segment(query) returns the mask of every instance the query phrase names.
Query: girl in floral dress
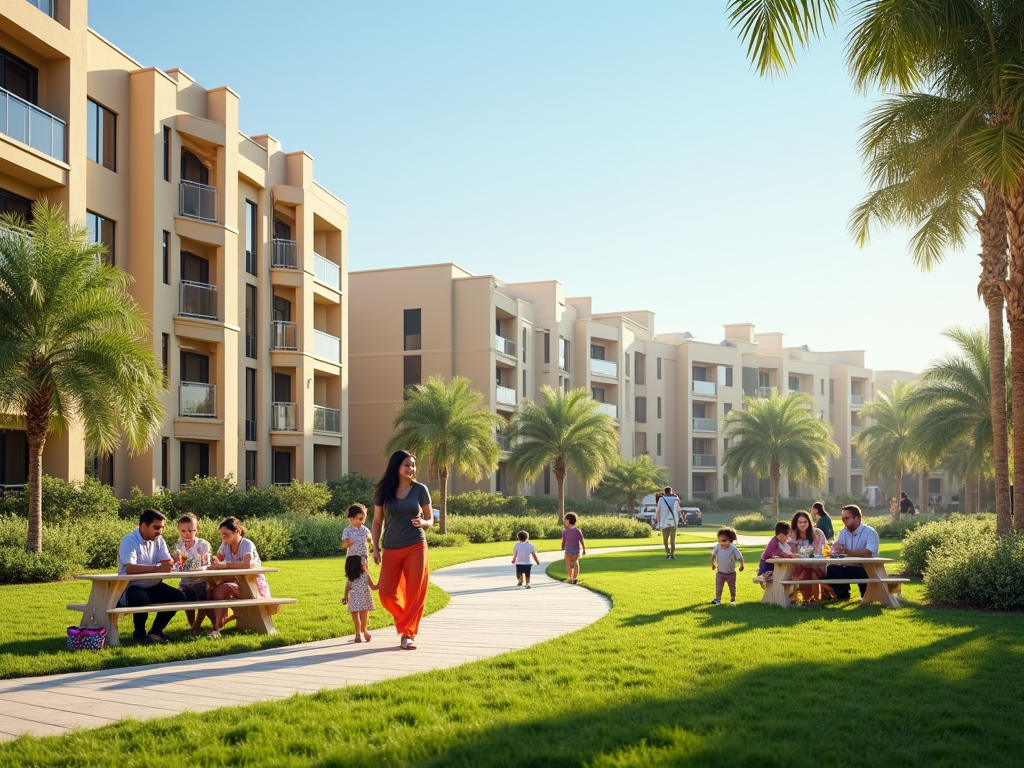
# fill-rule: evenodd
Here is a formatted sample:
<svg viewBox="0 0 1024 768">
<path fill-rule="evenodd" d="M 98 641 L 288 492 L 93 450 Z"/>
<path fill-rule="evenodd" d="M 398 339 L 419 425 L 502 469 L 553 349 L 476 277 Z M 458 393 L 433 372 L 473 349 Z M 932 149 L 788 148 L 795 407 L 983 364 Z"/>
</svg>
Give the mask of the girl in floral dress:
<svg viewBox="0 0 1024 768">
<path fill-rule="evenodd" d="M 355 642 L 371 641 L 371 636 L 367 631 L 368 613 L 375 608 L 370 589 L 377 589 L 367 573 L 367 562 L 369 531 L 364 525 L 367 510 L 362 504 L 354 504 L 348 508 L 349 527 L 344 528 L 342 546 L 348 550 L 345 565 L 346 580 L 343 602 L 347 606 L 352 618 L 355 630 Z"/>
</svg>

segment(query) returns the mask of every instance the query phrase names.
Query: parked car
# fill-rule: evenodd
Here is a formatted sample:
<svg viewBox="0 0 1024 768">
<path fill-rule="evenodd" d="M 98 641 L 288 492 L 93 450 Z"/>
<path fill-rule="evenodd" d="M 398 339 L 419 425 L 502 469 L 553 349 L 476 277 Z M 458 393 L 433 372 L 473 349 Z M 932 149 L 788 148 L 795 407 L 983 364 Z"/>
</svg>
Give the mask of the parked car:
<svg viewBox="0 0 1024 768">
<path fill-rule="evenodd" d="M 702 525 L 702 513 L 700 509 L 695 507 L 682 507 L 682 510 L 685 516 L 685 525 Z"/>
<path fill-rule="evenodd" d="M 657 504 L 655 495 L 648 495 L 643 498 L 640 503 L 634 509 L 634 516 L 636 519 L 647 523 L 657 530 L 656 520 Z M 682 513 L 680 521 L 681 525 L 702 525 L 702 513 L 700 509 L 695 507 L 682 507 Z"/>
</svg>

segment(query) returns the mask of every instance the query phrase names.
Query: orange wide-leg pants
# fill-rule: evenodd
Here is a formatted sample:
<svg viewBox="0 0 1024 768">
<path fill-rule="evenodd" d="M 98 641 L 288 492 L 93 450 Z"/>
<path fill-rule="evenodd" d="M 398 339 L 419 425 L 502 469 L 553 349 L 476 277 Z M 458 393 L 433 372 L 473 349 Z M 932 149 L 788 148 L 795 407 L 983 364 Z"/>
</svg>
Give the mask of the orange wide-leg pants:
<svg viewBox="0 0 1024 768">
<path fill-rule="evenodd" d="M 426 542 L 403 548 L 384 550 L 379 581 L 379 595 L 382 606 L 394 617 L 397 632 L 401 635 L 415 638 L 423 615 L 429 578 L 427 547 Z"/>
</svg>

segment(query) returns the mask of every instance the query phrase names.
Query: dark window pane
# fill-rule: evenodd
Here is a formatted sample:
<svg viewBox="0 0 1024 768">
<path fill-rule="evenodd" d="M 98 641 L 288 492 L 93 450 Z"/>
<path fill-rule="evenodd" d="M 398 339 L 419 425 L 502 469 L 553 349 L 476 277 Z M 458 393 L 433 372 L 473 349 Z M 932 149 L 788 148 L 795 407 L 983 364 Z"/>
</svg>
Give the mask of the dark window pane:
<svg viewBox="0 0 1024 768">
<path fill-rule="evenodd" d="M 258 209 L 256 203 L 246 200 L 245 240 L 246 262 L 246 271 L 252 275 L 257 275 L 257 243 Z"/>
<path fill-rule="evenodd" d="M 163 131 L 163 179 L 166 181 L 170 181 L 170 154 L 171 150 L 170 146 L 171 142 L 171 130 L 169 126 L 164 126 Z"/>
<path fill-rule="evenodd" d="M 404 312 L 404 344 L 403 349 L 407 351 L 413 351 L 422 349 L 421 340 L 421 309 L 406 309 Z"/>
<path fill-rule="evenodd" d="M 404 356 L 404 372 L 403 387 L 407 389 L 409 387 L 421 383 L 422 379 L 422 357 L 418 355 Z"/>
<path fill-rule="evenodd" d="M 180 442 L 180 483 L 190 483 L 196 476 L 203 477 L 209 476 L 209 443 Z"/>
<path fill-rule="evenodd" d="M 116 172 L 116 115 L 109 110 L 90 99 L 87 105 L 87 158 L 111 170 Z"/>
<path fill-rule="evenodd" d="M 164 230 L 163 234 L 162 247 L 162 280 L 164 284 L 170 284 L 170 234 Z"/>
</svg>

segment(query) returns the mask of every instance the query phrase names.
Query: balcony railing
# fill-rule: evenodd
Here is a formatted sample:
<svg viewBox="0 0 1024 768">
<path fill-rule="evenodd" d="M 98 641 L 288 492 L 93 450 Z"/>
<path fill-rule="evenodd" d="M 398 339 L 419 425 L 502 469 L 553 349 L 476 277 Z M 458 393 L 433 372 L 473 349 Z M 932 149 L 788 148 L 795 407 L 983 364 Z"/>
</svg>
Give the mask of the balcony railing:
<svg viewBox="0 0 1024 768">
<path fill-rule="evenodd" d="M 717 432 L 717 419 L 700 418 L 694 417 L 692 420 L 694 431 L 711 432 Z"/>
<path fill-rule="evenodd" d="M 617 404 L 599 403 L 595 411 L 611 416 L 613 418 L 617 418 Z"/>
<path fill-rule="evenodd" d="M 694 491 L 690 494 L 693 500 L 714 500 L 716 494 L 712 491 Z"/>
<path fill-rule="evenodd" d="M 181 381 L 179 385 L 179 417 L 216 418 L 215 397 L 216 388 L 213 384 Z"/>
<path fill-rule="evenodd" d="M 271 349 L 286 350 L 297 350 L 297 334 L 296 323 L 287 321 L 272 321 L 271 326 L 270 345 Z"/>
<path fill-rule="evenodd" d="M 495 335 L 494 344 L 497 351 L 509 356 L 516 357 L 516 345 L 514 341 L 505 338 L 499 335 Z"/>
<path fill-rule="evenodd" d="M 340 363 L 340 339 L 334 336 L 318 330 L 314 330 L 314 355 L 320 358 L 336 364 Z"/>
<path fill-rule="evenodd" d="M 857 394 L 851 394 L 851 405 L 864 405 L 864 396 Z"/>
<path fill-rule="evenodd" d="M 717 465 L 717 456 L 709 454 L 694 454 L 692 466 L 700 468 L 715 468 Z"/>
<path fill-rule="evenodd" d="M 62 120 L 0 87 L 0 132 L 44 154 L 62 162 L 66 162 L 66 125 Z"/>
<path fill-rule="evenodd" d="M 210 222 L 216 222 L 216 188 L 208 185 L 181 179 L 179 187 L 179 215 Z"/>
<path fill-rule="evenodd" d="M 314 431 L 335 434 L 341 434 L 341 426 L 340 411 L 322 406 L 314 406 L 314 420 L 313 427 Z"/>
<path fill-rule="evenodd" d="M 504 435 L 498 435 L 495 437 L 495 441 L 500 451 L 505 452 L 511 451 L 511 440 L 508 436 Z"/>
<path fill-rule="evenodd" d="M 314 252 L 314 276 L 316 280 L 336 290 L 340 290 L 340 268 L 337 264 Z"/>
<path fill-rule="evenodd" d="M 504 385 L 496 384 L 496 401 L 499 405 L 512 406 L 516 406 L 517 398 L 517 393 L 515 389 L 503 386 Z"/>
<path fill-rule="evenodd" d="M 763 386 L 759 386 L 754 389 L 754 397 L 760 398 L 767 399 L 771 397 L 772 391 L 772 387 Z"/>
<path fill-rule="evenodd" d="M 246 419 L 245 422 L 245 441 L 257 441 L 258 437 L 257 424 L 256 420 Z"/>
<path fill-rule="evenodd" d="M 715 382 L 694 380 L 692 382 L 692 393 L 700 395 L 708 395 L 712 396 L 716 395 L 717 390 Z"/>
<path fill-rule="evenodd" d="M 596 359 L 590 358 L 590 372 L 593 374 L 617 378 L 618 364 L 614 361 Z"/>
<path fill-rule="evenodd" d="M 274 238 L 273 242 L 271 266 L 275 268 L 298 269 L 298 254 L 296 241 L 278 238 Z"/>
<path fill-rule="evenodd" d="M 297 404 L 293 403 L 275 402 L 272 403 L 271 420 L 271 430 L 297 431 Z"/>
<path fill-rule="evenodd" d="M 216 286 L 205 283 L 181 280 L 179 291 L 179 315 L 183 316 L 217 320 L 217 305 Z"/>
<path fill-rule="evenodd" d="M 56 0 L 28 0 L 29 4 L 33 6 L 55 19 L 56 7 Z"/>
</svg>

